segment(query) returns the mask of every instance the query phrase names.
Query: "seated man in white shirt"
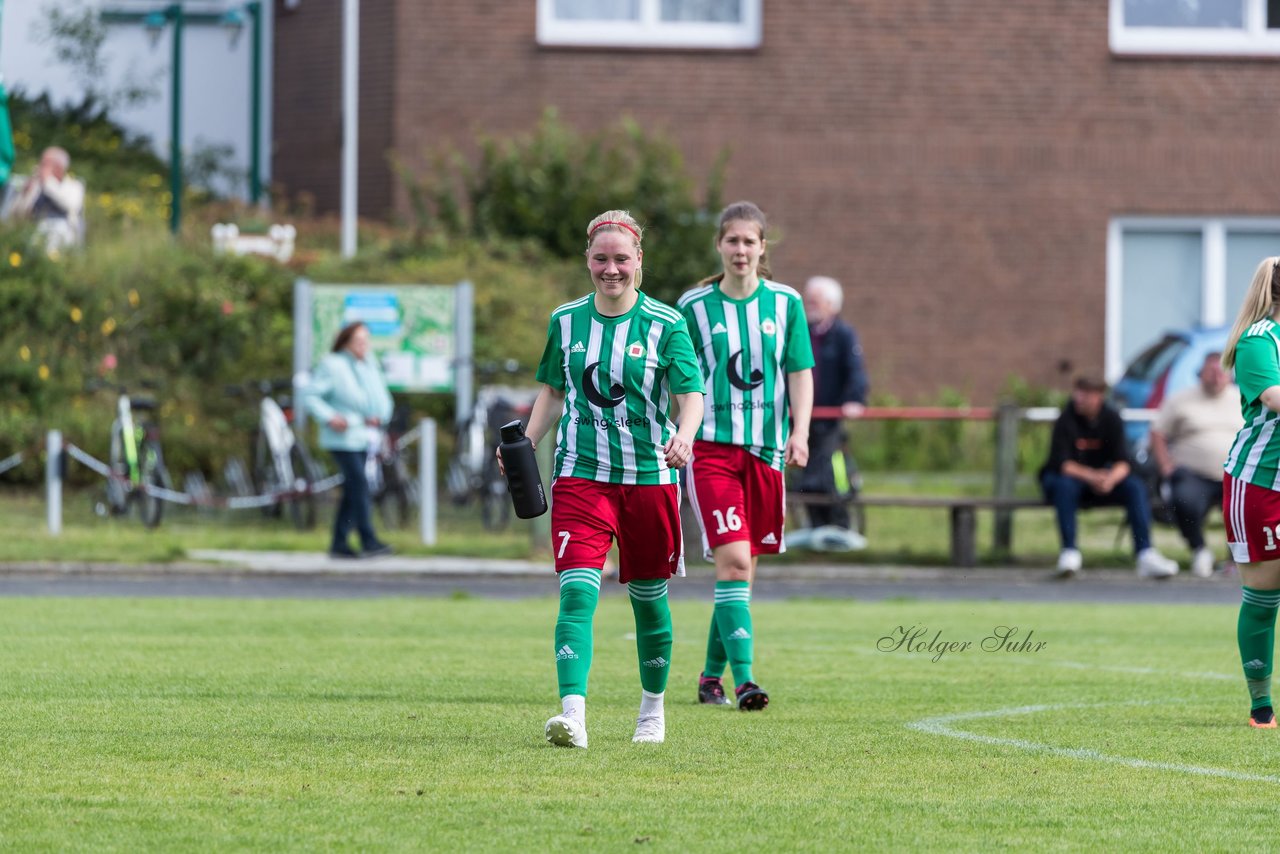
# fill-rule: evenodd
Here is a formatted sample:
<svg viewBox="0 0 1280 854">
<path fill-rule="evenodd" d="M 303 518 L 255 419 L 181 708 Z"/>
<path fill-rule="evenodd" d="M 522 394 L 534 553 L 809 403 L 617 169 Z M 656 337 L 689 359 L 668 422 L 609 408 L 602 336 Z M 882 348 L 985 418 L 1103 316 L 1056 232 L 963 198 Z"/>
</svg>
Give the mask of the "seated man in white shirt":
<svg viewBox="0 0 1280 854">
<path fill-rule="evenodd" d="M 1165 400 L 1152 426 L 1151 448 L 1162 479 L 1169 487 L 1169 499 L 1177 525 L 1193 554 L 1190 570 L 1198 577 L 1211 577 L 1214 567 L 1213 553 L 1205 544 L 1203 521 L 1210 508 L 1222 502 L 1223 465 L 1242 422 L 1238 391 L 1221 365 L 1221 352 L 1207 354 L 1199 374 L 1200 383 L 1173 395 Z"/>
<path fill-rule="evenodd" d="M 85 190 L 83 183 L 67 175 L 71 158 L 63 148 L 51 147 L 43 151 L 34 174 L 12 190 L 6 216 L 26 218 L 37 222 L 39 232 L 44 235 L 47 249 L 54 250 L 81 244 L 83 237 L 83 213 Z"/>
</svg>

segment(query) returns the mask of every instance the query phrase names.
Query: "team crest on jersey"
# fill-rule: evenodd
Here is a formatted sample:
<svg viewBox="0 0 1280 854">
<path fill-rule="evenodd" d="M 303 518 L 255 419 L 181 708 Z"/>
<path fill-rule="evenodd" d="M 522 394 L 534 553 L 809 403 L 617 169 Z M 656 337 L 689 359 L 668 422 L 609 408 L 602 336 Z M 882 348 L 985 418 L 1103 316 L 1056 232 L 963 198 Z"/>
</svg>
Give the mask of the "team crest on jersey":
<svg viewBox="0 0 1280 854">
<path fill-rule="evenodd" d="M 636 342 L 631 344 L 627 349 L 627 354 L 633 358 L 641 358 L 645 353 L 645 348 L 640 343 Z"/>
<path fill-rule="evenodd" d="M 772 319 L 766 318 L 760 323 L 760 329 L 763 334 L 772 335 L 776 333 L 776 325 Z"/>
</svg>

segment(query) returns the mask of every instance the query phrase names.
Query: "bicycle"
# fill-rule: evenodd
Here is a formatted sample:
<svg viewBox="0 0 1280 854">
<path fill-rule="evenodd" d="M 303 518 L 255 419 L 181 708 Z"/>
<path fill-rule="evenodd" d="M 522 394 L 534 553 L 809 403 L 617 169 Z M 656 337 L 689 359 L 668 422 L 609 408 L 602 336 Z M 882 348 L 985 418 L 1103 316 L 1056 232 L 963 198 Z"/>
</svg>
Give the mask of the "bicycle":
<svg viewBox="0 0 1280 854">
<path fill-rule="evenodd" d="M 108 464 L 112 474 L 106 482 L 106 500 L 95 507 L 100 515 L 122 516 L 128 513 L 134 503 L 138 505 L 140 518 L 146 528 L 155 528 L 160 524 L 163 514 L 163 502 L 153 490 L 158 489 L 172 490 L 172 482 L 164 462 L 158 422 L 148 417 L 140 423 L 135 423 L 133 412 L 153 412 L 158 408 L 155 399 L 131 396 L 126 386 L 97 381 L 90 384 L 90 390 L 108 389 L 117 392 L 116 415 L 110 429 Z"/>
<path fill-rule="evenodd" d="M 386 429 L 377 431 L 377 440 L 371 444 L 366 461 L 366 474 L 371 499 L 378 507 L 387 528 L 403 528 L 408 526 L 419 503 L 418 481 L 412 475 L 405 455 L 401 453 L 401 441 L 408 431 L 409 410 L 402 405 L 396 407 Z"/>
<path fill-rule="evenodd" d="M 487 385 L 479 388 L 469 418 L 458 425 L 454 457 L 450 461 L 446 476 L 446 490 L 456 506 L 466 506 L 475 501 L 479 506 L 482 525 L 488 530 L 501 530 L 509 522 L 512 511 L 505 479 L 499 471 L 494 450 L 498 444 L 500 427 L 514 419 L 527 416 L 538 391 L 498 385 Z M 499 366 L 488 365 L 478 371 L 484 377 L 500 372 L 515 374 L 521 367 L 512 359 Z"/>
<path fill-rule="evenodd" d="M 263 508 L 264 515 L 279 518 L 287 505 L 293 525 L 300 530 L 309 530 L 315 527 L 317 514 L 314 486 L 325 474 L 292 429 L 293 415 L 291 397 L 280 393 L 292 389 L 292 380 L 260 380 L 240 386 L 227 386 L 228 396 L 241 397 L 248 391 L 260 394 L 258 424 L 252 440 L 252 470 L 247 470 L 243 461 L 235 457 L 228 459 L 224 467 L 224 478 L 231 492 L 239 496 L 246 496 L 257 493 L 278 495 L 279 501 Z"/>
<path fill-rule="evenodd" d="M 867 528 L 865 508 L 856 501 L 862 487 L 862 478 L 846 437 L 831 459 L 836 489 L 835 496 L 813 496 L 825 502 L 829 500 L 846 504 L 850 517 L 850 529 L 865 536 Z M 788 529 L 800 529 L 812 527 L 806 495 L 797 489 L 803 469 L 789 468 L 786 475 L 787 513 Z"/>
</svg>

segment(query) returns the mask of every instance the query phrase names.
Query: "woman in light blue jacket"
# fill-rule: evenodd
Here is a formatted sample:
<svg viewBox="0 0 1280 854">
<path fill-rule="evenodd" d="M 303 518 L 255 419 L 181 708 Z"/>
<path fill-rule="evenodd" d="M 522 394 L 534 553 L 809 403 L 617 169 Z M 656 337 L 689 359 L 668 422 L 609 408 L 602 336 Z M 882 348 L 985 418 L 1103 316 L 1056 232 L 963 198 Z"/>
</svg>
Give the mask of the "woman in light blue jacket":
<svg viewBox="0 0 1280 854">
<path fill-rule="evenodd" d="M 330 554 L 337 558 L 353 558 L 361 555 L 349 546 L 348 537 L 353 527 L 359 535 L 363 556 L 370 557 L 391 553 L 390 547 L 378 539 L 373 528 L 370 496 L 365 473 L 365 462 L 370 444 L 378 438 L 377 431 L 392 415 L 392 401 L 376 358 L 370 353 L 370 332 L 363 322 L 354 322 L 344 327 L 336 336 L 331 353 L 321 359 L 304 391 L 306 411 L 320 423 L 320 445 L 331 453 L 344 477 L 342 498 L 335 516 Z"/>
</svg>

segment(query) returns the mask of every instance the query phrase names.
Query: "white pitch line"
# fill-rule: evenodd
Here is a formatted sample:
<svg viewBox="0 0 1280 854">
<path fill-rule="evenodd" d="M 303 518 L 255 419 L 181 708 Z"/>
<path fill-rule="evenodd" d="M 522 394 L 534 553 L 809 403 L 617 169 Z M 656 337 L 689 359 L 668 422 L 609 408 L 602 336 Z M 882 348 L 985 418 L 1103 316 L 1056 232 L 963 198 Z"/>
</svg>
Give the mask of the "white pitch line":
<svg viewBox="0 0 1280 854">
<path fill-rule="evenodd" d="M 1005 746 L 1027 751 L 1045 753 L 1074 759 L 1101 762 L 1145 770 L 1160 770 L 1242 781 L 1280 783 L 1280 776 L 1253 774 L 1225 769 L 1175 763 L 1167 763 L 1106 754 L 1088 748 L 1066 748 L 1022 739 L 995 737 L 953 728 L 950 724 L 971 720 L 1003 717 L 1069 709 L 1097 708 L 1121 705 L 1151 705 L 1147 703 L 1105 703 L 1101 704 L 1079 704 L 1033 705 L 931 717 L 908 723 L 907 728 L 930 734 L 956 738 L 994 746 Z"/>
</svg>

